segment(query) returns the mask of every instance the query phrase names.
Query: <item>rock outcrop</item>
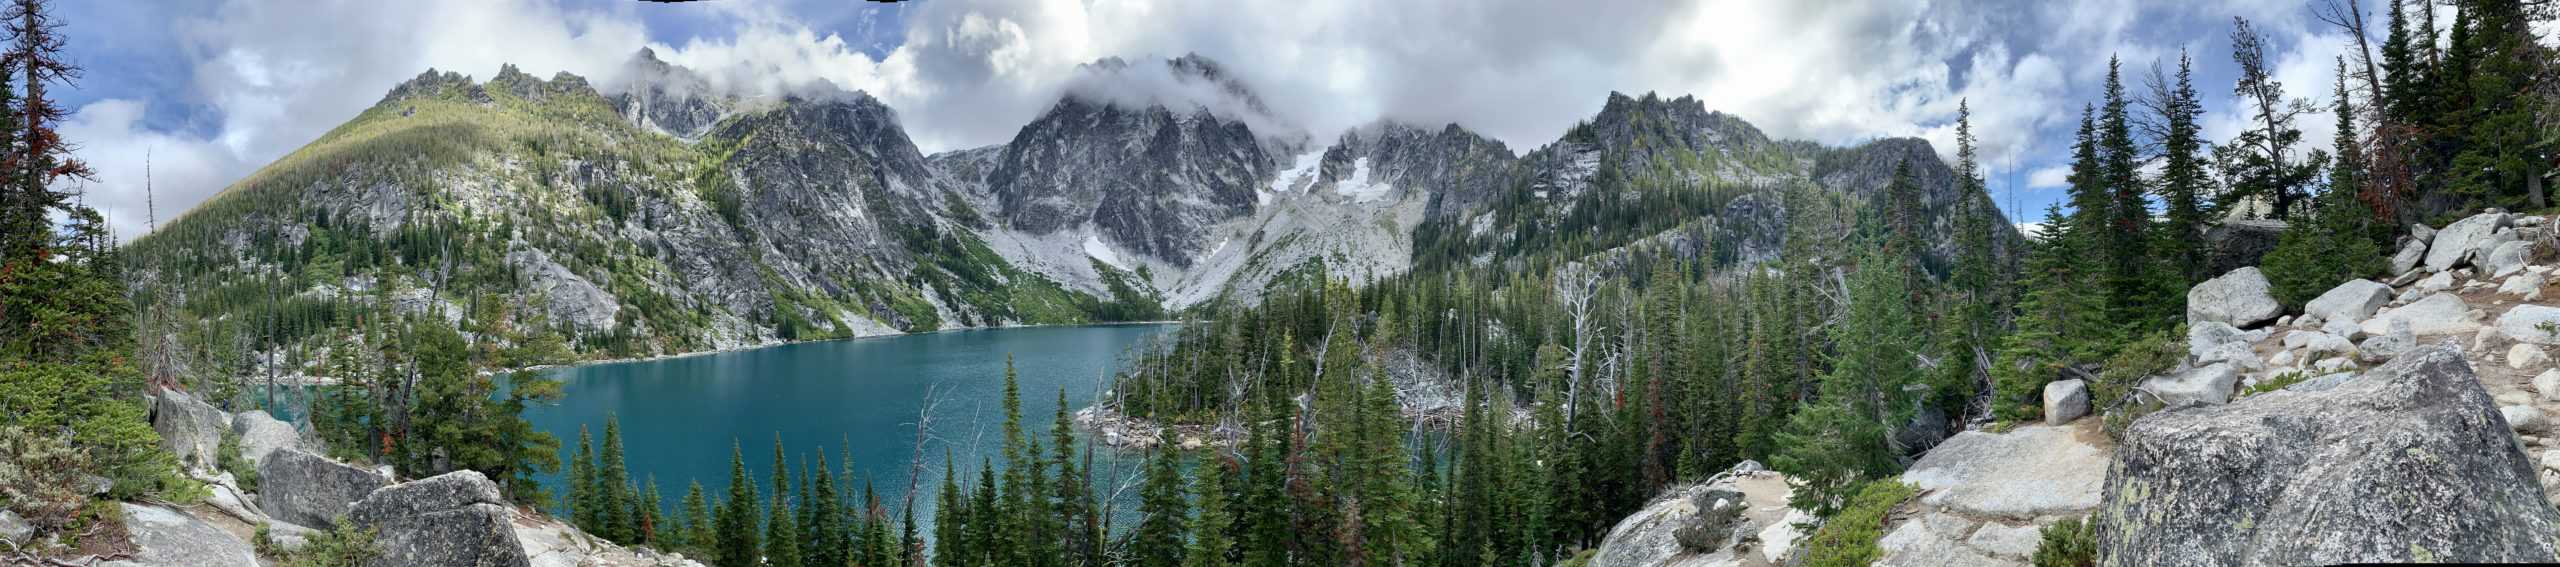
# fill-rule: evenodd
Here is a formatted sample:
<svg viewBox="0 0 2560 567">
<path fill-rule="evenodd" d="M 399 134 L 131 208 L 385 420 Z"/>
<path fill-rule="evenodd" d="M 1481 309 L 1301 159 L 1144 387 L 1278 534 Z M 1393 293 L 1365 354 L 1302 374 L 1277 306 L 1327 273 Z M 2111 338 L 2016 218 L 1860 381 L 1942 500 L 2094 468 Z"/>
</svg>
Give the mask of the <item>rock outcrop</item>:
<svg viewBox="0 0 2560 567">
<path fill-rule="evenodd" d="M 2392 319 L 2403 320 L 2408 323 L 2412 332 L 2419 336 L 2471 333 L 2480 327 L 2479 316 L 2473 312 L 2469 303 L 2454 293 L 2435 293 L 2409 304 L 2387 309 L 2360 324 L 2362 331 L 2372 335 L 2381 335 L 2390 332 Z"/>
<path fill-rule="evenodd" d="M 356 526 L 377 529 L 376 542 L 383 554 L 369 563 L 368 567 L 392 567 L 462 565 L 493 567 L 522 567 L 531 565 L 512 525 L 512 515 L 495 483 L 475 471 L 465 470 L 382 488 L 357 503 L 348 517 Z"/>
<path fill-rule="evenodd" d="M 260 463 L 274 451 L 290 448 L 301 449 L 300 434 L 292 425 L 276 419 L 264 410 L 250 410 L 235 414 L 231 425 L 232 429 L 239 437 L 239 444 L 242 457 L 253 463 Z"/>
<path fill-rule="evenodd" d="M 2432 239 L 2424 264 L 2429 271 L 2444 272 L 2465 264 L 2488 253 L 2500 242 L 2498 229 L 2511 225 L 2511 219 L 2506 213 L 2493 211 L 2472 216 L 2455 222 L 2436 232 Z"/>
<path fill-rule="evenodd" d="M 2325 321 L 2359 322 L 2371 316 L 2390 301 L 2393 295 L 2389 286 L 2376 281 L 2357 279 L 2340 285 L 2307 302 L 2304 306 L 2304 314 Z"/>
<path fill-rule="evenodd" d="M 2271 295 L 2269 282 L 2256 267 L 2243 267 L 2197 285 L 2189 290 L 2187 297 L 2187 320 L 2191 323 L 2211 321 L 2229 324 L 2235 327 L 2246 328 L 2275 319 L 2283 313 L 2283 306 Z"/>
<path fill-rule="evenodd" d="M 111 567 L 257 567 L 261 566 L 250 545 L 210 524 L 178 511 L 158 505 L 121 504 L 126 519 L 125 526 L 136 549 L 129 558 L 102 563 Z"/>
<path fill-rule="evenodd" d="M 223 432 L 229 429 L 232 421 L 230 416 L 206 403 L 198 400 L 183 391 L 169 390 L 160 393 L 152 404 L 151 425 L 160 434 L 162 447 L 178 457 L 182 464 L 207 468 L 214 467 Z"/>
<path fill-rule="evenodd" d="M 1755 566 L 1784 564 L 1800 535 L 1792 525 L 1810 520 L 1807 514 L 1787 507 L 1786 500 L 1792 491 L 1783 475 L 1761 469 L 1756 462 L 1746 461 L 1704 483 L 1669 489 L 1648 507 L 1620 521 L 1607 535 L 1588 564 L 1594 567 Z"/>
<path fill-rule="evenodd" d="M 271 454 L 258 466 L 261 488 L 258 503 L 262 510 L 277 520 L 307 527 L 329 526 L 338 518 L 348 515 L 353 505 L 389 483 L 385 478 L 371 471 L 341 463 L 296 449 L 282 449 Z"/>
<path fill-rule="evenodd" d="M 2172 409 L 2146 417 L 2130 426 L 2107 474 L 2103 505 L 2094 516 L 2103 565 L 2292 565 L 2355 562 L 2554 561 L 2560 514 L 2546 503 L 2534 470 L 2458 348 L 2434 345 L 2418 349 L 2362 376 L 2312 381 L 2229 405 Z"/>
<path fill-rule="evenodd" d="M 2037 546 L 2041 526 L 2061 518 L 2081 515 L 2098 505 L 2107 459 L 2103 437 L 2093 420 L 2070 426 L 2022 426 L 2006 433 L 1971 431 L 1957 435 L 1924 456 L 1902 475 L 1901 480 L 1921 490 L 1921 496 L 1893 517 L 1901 518 L 1878 543 L 1882 553 L 1875 564 L 1887 566 L 1994 565 L 2025 565 Z"/>
<path fill-rule="evenodd" d="M 2208 268 L 2214 273 L 2224 273 L 2244 267 L 2258 265 L 2263 256 L 2274 248 L 2287 224 L 2281 221 L 2257 219 L 2236 219 L 2225 221 L 2208 228 L 2203 237 L 2208 253 Z"/>
</svg>

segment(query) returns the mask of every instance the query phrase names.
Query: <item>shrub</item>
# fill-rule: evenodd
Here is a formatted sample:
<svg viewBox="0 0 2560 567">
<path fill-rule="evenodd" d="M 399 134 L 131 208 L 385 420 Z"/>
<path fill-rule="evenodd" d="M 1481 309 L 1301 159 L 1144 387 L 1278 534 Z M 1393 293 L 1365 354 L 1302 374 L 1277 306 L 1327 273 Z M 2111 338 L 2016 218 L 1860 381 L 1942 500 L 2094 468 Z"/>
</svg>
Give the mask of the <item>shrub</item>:
<svg viewBox="0 0 2560 567">
<path fill-rule="evenodd" d="M 2030 561 L 2037 567 L 2090 567 L 2096 565 L 2096 544 L 2092 524 L 2076 517 L 2061 520 L 2042 529 L 2042 541 Z"/>
<path fill-rule="evenodd" d="M 274 564 L 283 567 L 361 567 L 381 554 L 375 540 L 376 532 L 372 529 L 360 529 L 341 517 L 329 529 L 310 532 L 302 546 L 287 551 L 273 540 L 267 525 L 260 525 L 254 535 L 253 544 L 259 554 L 277 558 Z"/>
<path fill-rule="evenodd" d="M 1860 567 L 1872 563 L 1881 553 L 1877 543 L 1885 534 L 1884 523 L 1891 511 L 1916 493 L 1916 489 L 1893 479 L 1866 482 L 1847 505 L 1819 528 L 1808 541 L 1803 552 L 1803 565 L 1809 567 Z"/>
<path fill-rule="evenodd" d="M 56 436 L 34 434 L 18 427 L 0 427 L 0 505 L 18 514 L 42 533 L 61 530 L 75 523 L 88 498 L 81 476 L 91 467 L 87 454 Z"/>
<path fill-rule="evenodd" d="M 240 490 L 253 493 L 258 491 L 258 470 L 241 453 L 239 434 L 231 432 L 224 432 L 217 450 L 217 462 L 221 470 L 232 474 Z"/>
<path fill-rule="evenodd" d="M 2184 341 L 2177 339 L 2184 336 L 2186 330 L 2183 326 L 2169 331 L 2151 334 L 2128 344 L 2108 361 L 2094 383 L 2089 384 L 2093 409 L 2103 412 L 2103 424 L 2110 437 L 2119 437 L 2125 428 L 2141 417 L 2159 409 L 2156 400 L 2127 399 L 2143 379 L 2172 371 L 2186 357 L 2187 351 Z"/>
</svg>

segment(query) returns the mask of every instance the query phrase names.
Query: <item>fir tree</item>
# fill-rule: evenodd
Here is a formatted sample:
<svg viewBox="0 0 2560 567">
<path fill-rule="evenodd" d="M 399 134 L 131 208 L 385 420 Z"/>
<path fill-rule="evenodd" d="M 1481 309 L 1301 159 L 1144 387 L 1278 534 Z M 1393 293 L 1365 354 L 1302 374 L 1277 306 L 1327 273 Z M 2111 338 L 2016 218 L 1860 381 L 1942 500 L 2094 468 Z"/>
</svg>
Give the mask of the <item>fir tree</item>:
<svg viewBox="0 0 2560 567">
<path fill-rule="evenodd" d="M 608 412 L 605 424 L 603 446 L 597 466 L 596 486 L 601 494 L 599 504 L 604 511 L 604 528 L 600 535 L 611 541 L 629 543 L 637 540 L 638 519 L 634 514 L 634 499 L 624 457 L 617 417 Z"/>
<path fill-rule="evenodd" d="M 2192 84 L 2192 60 L 2182 52 L 2174 85 L 2162 94 L 2160 122 L 2164 125 L 2160 176 L 2158 188 L 2164 210 L 2156 247 L 2178 285 L 2191 285 L 2209 278 L 2206 251 L 2200 244 L 2207 217 L 2203 198 L 2211 186 L 2201 132 L 2202 103 Z"/>
<path fill-rule="evenodd" d="M 1869 243 L 1849 281 L 1850 301 L 1846 315 L 1829 333 L 1837 349 L 1831 371 L 1820 381 L 1820 401 L 1791 418 L 1781 437 L 1781 450 L 1772 461 L 1776 468 L 1806 482 L 1806 490 L 1799 493 L 1800 507 L 1828 512 L 1838 506 L 1859 479 L 1887 475 L 1897 466 L 1898 448 L 1891 444 L 1895 427 L 1907 422 L 1921 398 L 1904 387 L 1917 382 L 1915 319 L 1902 298 L 1907 297 L 1905 270 L 1912 269 L 1901 256 L 1881 252 Z"/>
<path fill-rule="evenodd" d="M 718 535 L 714 528 L 714 520 L 700 482 L 690 483 L 681 503 L 682 508 L 679 517 L 680 530 L 670 547 L 692 555 L 708 559 L 713 558 Z"/>
<path fill-rule="evenodd" d="M 747 475 L 740 447 L 733 442 L 733 464 L 728 497 L 724 500 L 716 520 L 717 544 L 715 548 L 718 566 L 726 567 L 759 565 L 763 549 L 758 543 L 759 532 L 756 514 L 760 502 L 754 484 Z"/>
<path fill-rule="evenodd" d="M 849 559 L 845 554 L 844 542 L 847 538 L 840 501 L 833 474 L 829 470 L 826 452 L 821 448 L 817 454 L 814 479 L 805 501 L 801 503 L 810 520 L 804 524 L 804 564 L 813 567 L 846 565 Z"/>
<path fill-rule="evenodd" d="M 1188 531 L 1188 505 L 1185 499 L 1178 454 L 1167 448 L 1158 448 L 1149 458 L 1140 490 L 1140 521 L 1129 537 L 1126 547 L 1127 563 L 1139 567 L 1179 567 L 1183 562 Z"/>
<path fill-rule="evenodd" d="M 585 426 L 581 424 L 578 444 L 574 455 L 569 478 L 569 502 L 571 523 L 592 534 L 605 534 L 605 525 L 600 516 L 601 506 L 596 500 L 604 495 L 598 490 L 591 436 Z"/>
<path fill-rule="evenodd" d="M 1222 455 L 1204 459 L 1193 478 L 1191 489 L 1197 503 L 1198 512 L 1187 527 L 1192 538 L 1183 554 L 1183 567 L 1223 567 L 1231 564 L 1234 542 L 1231 533 L 1234 521 L 1233 513 L 1228 506 L 1229 498 L 1226 480 L 1238 474 L 1231 462 Z"/>
</svg>

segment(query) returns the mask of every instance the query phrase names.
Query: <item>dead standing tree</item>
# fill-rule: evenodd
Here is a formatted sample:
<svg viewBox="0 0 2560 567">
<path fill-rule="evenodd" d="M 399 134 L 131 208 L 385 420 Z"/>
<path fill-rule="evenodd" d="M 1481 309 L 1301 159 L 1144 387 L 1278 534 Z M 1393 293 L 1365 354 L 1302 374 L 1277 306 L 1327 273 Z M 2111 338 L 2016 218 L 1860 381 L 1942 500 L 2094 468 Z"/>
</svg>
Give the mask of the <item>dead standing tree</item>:
<svg viewBox="0 0 2560 567">
<path fill-rule="evenodd" d="M 1573 339 L 1565 365 L 1567 375 L 1565 429 L 1568 438 L 1576 432 L 1576 423 L 1585 375 L 1585 355 L 1592 338 L 1593 326 L 1592 301 L 1598 289 L 1599 276 L 1594 270 L 1582 263 L 1571 263 L 1558 270 L 1555 276 L 1556 298 L 1570 321 Z"/>
</svg>

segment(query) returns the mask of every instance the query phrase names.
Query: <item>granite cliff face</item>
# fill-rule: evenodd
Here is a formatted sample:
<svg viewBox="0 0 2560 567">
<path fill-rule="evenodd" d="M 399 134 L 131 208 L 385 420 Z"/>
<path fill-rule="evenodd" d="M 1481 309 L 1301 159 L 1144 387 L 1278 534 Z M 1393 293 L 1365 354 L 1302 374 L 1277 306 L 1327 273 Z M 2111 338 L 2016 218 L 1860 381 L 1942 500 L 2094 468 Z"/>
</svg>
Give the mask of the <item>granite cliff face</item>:
<svg viewBox="0 0 2560 567">
<path fill-rule="evenodd" d="M 924 155 L 906 135 L 895 111 L 862 92 L 740 97 L 642 50 L 604 90 L 573 74 L 539 79 L 508 66 L 488 81 L 432 70 L 395 88 L 373 108 L 134 245 L 150 297 L 171 297 L 208 322 L 296 309 L 308 313 L 286 344 L 353 331 L 358 313 L 373 309 L 441 318 L 499 349 L 526 349 L 525 363 L 571 356 L 642 356 L 808 339 L 964 327 L 1147 318 L 1224 300 L 1253 304 L 1269 289 L 1328 277 L 1363 282 L 1424 266 L 1488 262 L 1557 251 L 1555 235 L 1581 229 L 1603 235 L 1569 249 L 1599 251 L 1648 242 L 1731 264 L 1781 255 L 1804 194 L 1869 200 L 1903 162 L 1923 187 L 1940 247 L 1951 247 L 1950 203 L 1966 198 L 1925 141 L 1892 139 L 1840 150 L 1771 139 L 1738 118 L 1708 111 L 1696 100 L 1612 94 L 1596 117 L 1526 155 L 1453 124 L 1370 123 L 1321 142 L 1271 112 L 1242 80 L 1205 58 L 1097 62 L 1006 144 Z M 278 300 L 258 307 L 205 300 L 254 291 Z"/>
</svg>

